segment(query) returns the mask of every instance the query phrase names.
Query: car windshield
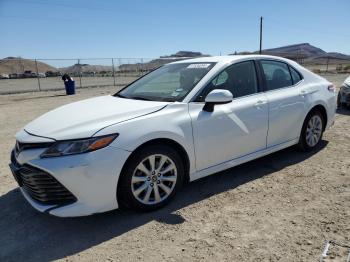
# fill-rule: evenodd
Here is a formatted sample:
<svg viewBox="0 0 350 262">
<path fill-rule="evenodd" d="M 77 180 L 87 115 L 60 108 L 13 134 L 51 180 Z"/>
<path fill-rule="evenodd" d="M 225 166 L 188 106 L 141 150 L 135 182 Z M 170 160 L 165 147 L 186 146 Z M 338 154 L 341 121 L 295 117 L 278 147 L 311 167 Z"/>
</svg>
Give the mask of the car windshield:
<svg viewBox="0 0 350 262">
<path fill-rule="evenodd" d="M 204 62 L 202 63 L 178 63 L 165 65 L 148 74 L 136 81 L 132 83 L 114 96 L 133 99 L 156 101 L 182 101 L 184 98 L 193 88 L 213 67 L 216 63 Z"/>
</svg>

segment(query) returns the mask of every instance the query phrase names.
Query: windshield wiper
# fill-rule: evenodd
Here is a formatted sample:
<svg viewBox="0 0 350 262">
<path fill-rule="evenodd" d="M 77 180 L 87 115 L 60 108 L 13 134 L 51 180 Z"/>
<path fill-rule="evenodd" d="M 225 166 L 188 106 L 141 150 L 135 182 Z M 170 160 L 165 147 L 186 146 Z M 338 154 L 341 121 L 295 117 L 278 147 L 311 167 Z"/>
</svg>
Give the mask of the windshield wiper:
<svg viewBox="0 0 350 262">
<path fill-rule="evenodd" d="M 138 100 L 153 101 L 151 99 L 143 97 L 137 96 L 130 96 L 132 97 L 128 97 L 126 98 Z"/>
<path fill-rule="evenodd" d="M 122 98 L 127 98 L 127 97 L 122 95 L 118 93 L 114 95 L 114 96 Z"/>
<path fill-rule="evenodd" d="M 167 101 L 169 100 L 160 99 L 162 100 L 155 100 L 148 98 L 140 96 L 125 96 L 118 93 L 114 95 L 114 96 L 122 98 L 131 99 L 139 100 L 150 101 L 159 101 L 174 102 L 173 100 Z"/>
</svg>

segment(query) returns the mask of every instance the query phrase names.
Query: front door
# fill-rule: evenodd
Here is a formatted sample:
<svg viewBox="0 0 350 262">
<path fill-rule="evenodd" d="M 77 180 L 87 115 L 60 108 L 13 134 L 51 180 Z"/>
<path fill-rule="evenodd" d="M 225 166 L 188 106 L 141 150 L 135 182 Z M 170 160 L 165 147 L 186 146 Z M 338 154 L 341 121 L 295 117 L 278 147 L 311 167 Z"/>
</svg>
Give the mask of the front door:
<svg viewBox="0 0 350 262">
<path fill-rule="evenodd" d="M 196 169 L 199 171 L 225 162 L 266 148 L 266 140 L 268 125 L 268 107 L 267 100 L 264 93 L 259 93 L 259 88 L 256 73 L 254 61 L 247 61 L 231 65 L 218 75 L 203 91 L 197 102 L 193 102 L 189 104 L 189 111 L 192 121 L 194 142 L 196 158 Z M 203 111 L 204 103 L 200 100 L 204 100 L 206 95 L 213 89 L 227 89 L 233 94 L 234 98 L 232 102 L 227 104 L 215 105 L 213 112 Z"/>
</svg>

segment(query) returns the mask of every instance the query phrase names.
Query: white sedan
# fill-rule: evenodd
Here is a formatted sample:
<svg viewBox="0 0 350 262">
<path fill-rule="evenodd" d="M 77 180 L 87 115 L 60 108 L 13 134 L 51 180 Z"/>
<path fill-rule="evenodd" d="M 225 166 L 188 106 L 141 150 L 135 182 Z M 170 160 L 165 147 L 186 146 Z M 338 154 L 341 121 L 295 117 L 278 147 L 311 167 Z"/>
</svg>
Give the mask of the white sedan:
<svg viewBox="0 0 350 262">
<path fill-rule="evenodd" d="M 184 182 L 198 179 L 293 145 L 298 145 L 300 149 L 308 151 L 318 147 L 324 130 L 333 125 L 336 107 L 336 95 L 334 85 L 290 60 L 269 56 L 250 55 L 210 57 L 179 61 L 165 65 L 135 81 L 114 95 L 97 97 L 62 106 L 41 116 L 24 127 L 16 136 L 16 145 L 12 153 L 10 166 L 24 196 L 35 209 L 60 217 L 80 216 L 103 212 L 124 206 L 140 210 L 151 210 L 159 208 L 169 202 Z"/>
<path fill-rule="evenodd" d="M 340 108 L 344 106 L 350 107 L 350 75 L 344 82 L 342 86 L 340 88 L 338 94 L 337 102 L 338 106 L 338 108 Z"/>
</svg>

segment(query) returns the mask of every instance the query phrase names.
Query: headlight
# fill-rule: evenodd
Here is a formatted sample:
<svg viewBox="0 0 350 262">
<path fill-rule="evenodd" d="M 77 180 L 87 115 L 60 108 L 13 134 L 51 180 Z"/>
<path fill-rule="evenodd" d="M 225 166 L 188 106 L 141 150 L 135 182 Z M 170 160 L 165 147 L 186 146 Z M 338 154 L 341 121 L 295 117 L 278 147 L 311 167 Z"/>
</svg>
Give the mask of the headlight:
<svg viewBox="0 0 350 262">
<path fill-rule="evenodd" d="M 109 135 L 98 137 L 94 137 L 85 139 L 71 140 L 63 141 L 59 141 L 55 143 L 45 151 L 39 156 L 43 158 L 52 157 L 70 155 L 84 153 L 94 151 L 105 147 L 109 145 L 112 141 L 118 137 L 118 134 Z"/>
</svg>

